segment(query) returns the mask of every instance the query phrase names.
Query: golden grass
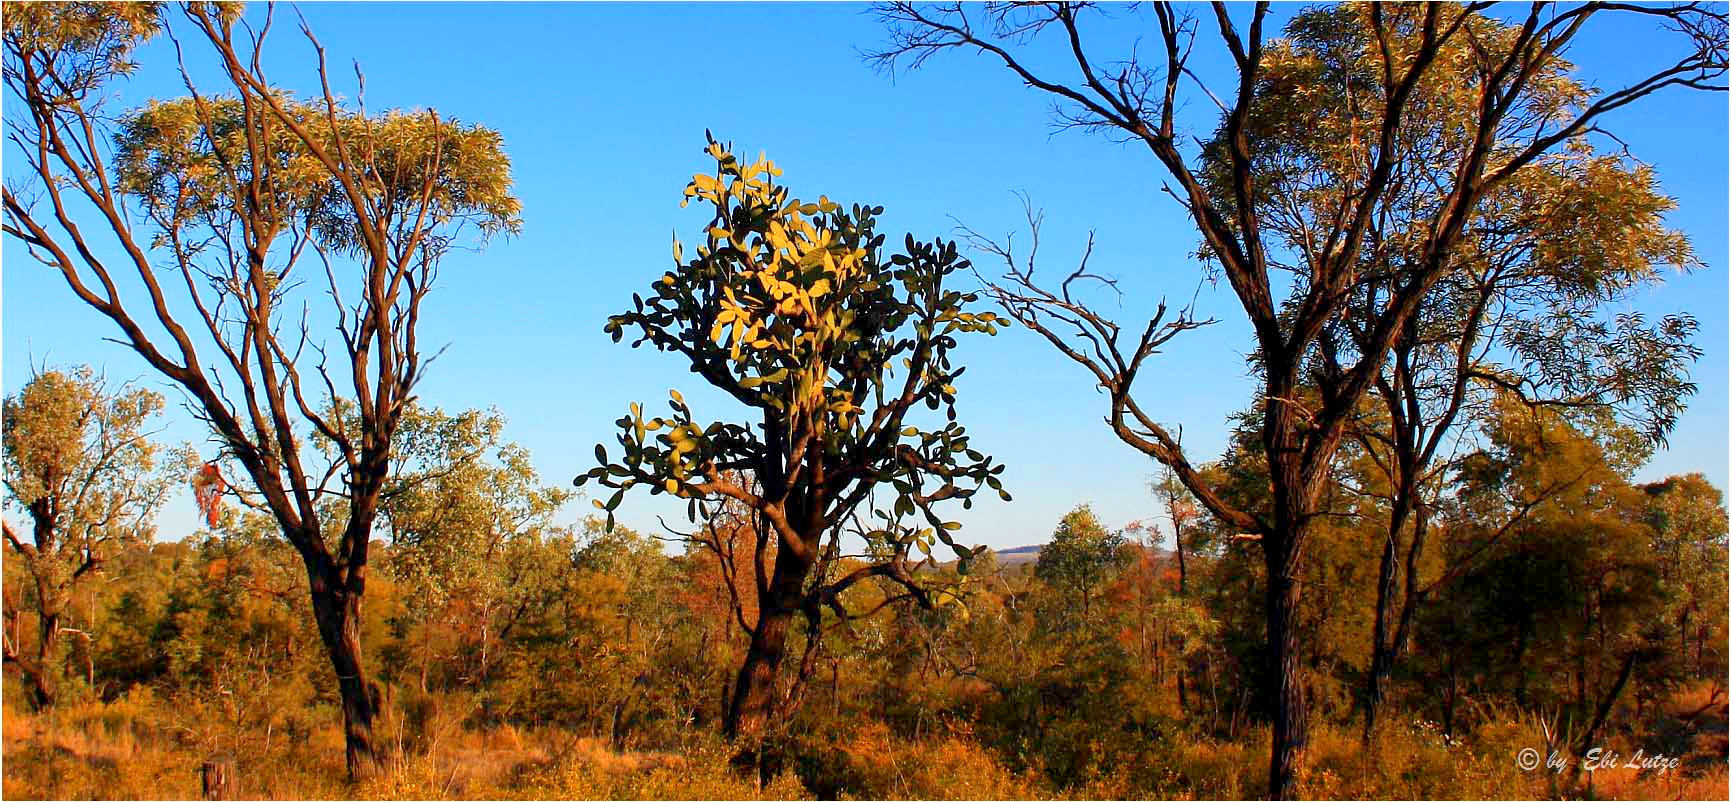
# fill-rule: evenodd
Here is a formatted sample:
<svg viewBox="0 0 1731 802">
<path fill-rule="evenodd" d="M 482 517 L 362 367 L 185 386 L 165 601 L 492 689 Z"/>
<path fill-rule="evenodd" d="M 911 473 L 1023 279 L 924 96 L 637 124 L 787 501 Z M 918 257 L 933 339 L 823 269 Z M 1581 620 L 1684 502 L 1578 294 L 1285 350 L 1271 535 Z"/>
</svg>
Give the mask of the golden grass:
<svg viewBox="0 0 1731 802">
<path fill-rule="evenodd" d="M 354 786 L 344 781 L 340 736 L 334 711 L 323 710 L 303 729 L 284 733 L 272 722 L 261 732 L 236 715 L 224 722 L 216 710 L 139 691 L 114 703 L 72 703 L 44 716 L 20 712 L 12 703 L 4 707 L 4 797 L 76 799 L 197 798 L 200 764 L 213 753 L 232 753 L 244 798 L 475 799 L 809 799 L 815 794 L 797 779 L 798 759 L 764 788 L 728 767 L 729 748 L 710 732 L 695 732 L 677 752 L 616 751 L 604 740 L 557 730 L 477 729 L 462 726 L 463 710 L 436 711 L 410 728 L 393 719 L 380 730 L 403 747 L 401 756 L 379 776 Z M 1100 798 L 1253 798 L 1263 793 L 1267 730 L 1230 743 L 1180 735 L 1151 741 L 1142 748 L 1117 744 L 1119 758 L 1077 786 L 1055 790 L 1032 767 L 1018 774 L 977 741 L 951 734 L 915 741 L 898 736 L 882 724 L 869 721 L 812 744 L 843 798 L 938 799 Z M 1521 771 L 1513 761 L 1520 747 L 1543 744 L 1528 722 L 1485 726 L 1452 745 L 1428 727 L 1393 723 L 1378 733 L 1374 749 L 1361 748 L 1355 728 L 1315 727 L 1299 789 L 1306 798 L 1546 798 L 1558 793 L 1545 771 Z M 1585 777 L 1576 795 L 1602 799 L 1725 799 L 1730 781 L 1723 763 L 1701 775 L 1605 769 Z"/>
<path fill-rule="evenodd" d="M 113 703 L 71 704 L 41 716 L 21 713 L 8 703 L 4 710 L 4 798 L 83 799 L 198 798 L 201 764 L 217 753 L 234 757 L 240 796 L 259 799 L 558 799 L 777 799 L 809 796 L 790 774 L 762 787 L 730 770 L 721 743 L 699 743 L 683 754 L 615 752 L 602 740 L 555 731 L 523 732 L 509 725 L 485 730 L 442 728 L 402 752 L 380 775 L 353 786 L 345 781 L 340 730 L 334 716 L 304 736 L 242 730 L 218 724 L 196 731 L 182 722 L 201 713 L 151 701 L 147 692 Z M 391 738 L 389 725 L 380 729 Z"/>
</svg>

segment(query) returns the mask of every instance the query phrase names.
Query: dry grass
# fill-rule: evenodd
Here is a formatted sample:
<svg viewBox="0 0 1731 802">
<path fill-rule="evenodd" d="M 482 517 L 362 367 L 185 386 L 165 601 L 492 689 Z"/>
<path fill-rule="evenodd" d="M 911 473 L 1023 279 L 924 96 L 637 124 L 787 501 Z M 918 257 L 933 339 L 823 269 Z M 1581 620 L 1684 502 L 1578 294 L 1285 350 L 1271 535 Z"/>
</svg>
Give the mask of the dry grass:
<svg viewBox="0 0 1731 802">
<path fill-rule="evenodd" d="M 71 704 L 41 716 L 22 713 L 11 703 L 4 708 L 4 798 L 83 799 L 198 798 L 200 765 L 213 754 L 233 756 L 241 797 L 261 799 L 485 799 L 489 798 L 560 799 L 777 799 L 809 796 L 790 774 L 763 788 L 729 770 L 721 744 L 698 742 L 684 754 L 615 752 L 602 740 L 556 731 L 526 732 L 507 726 L 483 730 L 466 729 L 439 717 L 425 736 L 403 736 L 404 751 L 381 775 L 353 786 L 345 781 L 340 731 L 334 714 L 307 733 L 256 732 L 218 724 L 196 731 L 184 722 L 210 712 L 168 705 L 144 692 L 111 704 Z"/>
<path fill-rule="evenodd" d="M 1726 799 L 1731 778 L 1721 756 L 1704 770 L 1644 771 L 1620 765 L 1582 772 L 1574 789 L 1566 786 L 1568 775 L 1544 768 L 1524 770 L 1516 763 L 1521 749 L 1545 750 L 1545 736 L 1533 720 L 1493 723 L 1451 742 L 1423 722 L 1380 730 L 1373 748 L 1362 747 L 1357 730 L 1324 728 L 1315 735 L 1301 789 L 1305 798 L 1374 799 L 1481 799 L 1504 798 L 1669 799 Z M 1623 764 L 1639 747 L 1613 737 L 1603 745 L 1624 755 Z"/>
<path fill-rule="evenodd" d="M 603 740 L 556 730 L 463 727 L 464 709 L 434 709 L 410 726 L 394 720 L 383 730 L 402 747 L 401 757 L 382 775 L 355 786 L 344 782 L 339 731 L 333 710 L 286 735 L 271 723 L 261 733 L 239 718 L 195 728 L 189 721 L 222 721 L 215 711 L 189 703 L 158 699 L 144 691 L 113 703 L 71 704 L 45 716 L 22 713 L 11 703 L 4 708 L 5 798 L 195 798 L 200 764 L 212 753 L 227 752 L 236 758 L 241 794 L 247 798 L 476 799 L 765 799 L 810 798 L 819 791 L 854 798 L 1000 799 L 1027 798 L 1253 798 L 1263 793 L 1267 732 L 1255 732 L 1237 743 L 1176 736 L 1155 741 L 1076 787 L 1054 790 L 1033 767 L 1019 774 L 972 739 L 952 734 L 915 743 L 874 722 L 841 730 L 845 735 L 814 744 L 821 764 L 795 762 L 765 788 L 729 769 L 727 746 L 707 732 L 697 732 L 676 752 L 615 751 Z M 1300 791 L 1308 798 L 1547 798 L 1560 794 L 1545 771 L 1520 771 L 1514 753 L 1543 739 L 1528 722 L 1488 725 L 1452 745 L 1423 725 L 1392 725 L 1378 735 L 1376 749 L 1361 748 L 1355 729 L 1315 728 Z M 1703 772 L 1648 772 L 1619 768 L 1593 772 L 1573 795 L 1605 799 L 1725 799 L 1729 786 L 1722 761 Z M 1674 703 L 1692 711 L 1708 701 L 1705 693 Z M 795 773 L 826 777 L 808 789 Z"/>
<path fill-rule="evenodd" d="M 1017 776 L 978 743 L 949 735 L 917 743 L 894 736 L 882 722 L 868 722 L 856 728 L 836 744 L 829 773 L 846 782 L 839 796 L 862 799 L 1039 799 L 1042 784 L 1034 771 Z"/>
<path fill-rule="evenodd" d="M 806 798 L 805 790 L 790 777 L 782 777 L 763 790 L 730 770 L 721 751 L 701 749 L 690 755 L 614 752 L 601 739 L 572 737 L 557 733 L 545 733 L 543 746 L 526 746 L 514 731 L 502 738 L 496 731 L 455 740 L 447 748 L 400 760 L 387 774 L 355 787 L 352 796 L 361 799 L 431 798 L 436 799 L 687 799 L 759 799 Z"/>
<path fill-rule="evenodd" d="M 288 738 L 272 731 L 270 750 L 257 749 L 262 739 L 235 733 L 222 726 L 189 727 L 181 716 L 169 714 L 144 693 L 110 704 L 92 703 L 65 705 L 45 715 L 22 715 L 10 704 L 4 713 L 4 797 L 13 798 L 105 799 L 110 798 L 195 798 L 200 795 L 199 769 L 207 757 L 218 754 L 234 754 L 243 783 L 242 794 L 265 798 L 329 798 L 346 796 L 346 788 L 337 779 L 343 769 L 338 728 L 317 728 L 305 738 Z"/>
</svg>

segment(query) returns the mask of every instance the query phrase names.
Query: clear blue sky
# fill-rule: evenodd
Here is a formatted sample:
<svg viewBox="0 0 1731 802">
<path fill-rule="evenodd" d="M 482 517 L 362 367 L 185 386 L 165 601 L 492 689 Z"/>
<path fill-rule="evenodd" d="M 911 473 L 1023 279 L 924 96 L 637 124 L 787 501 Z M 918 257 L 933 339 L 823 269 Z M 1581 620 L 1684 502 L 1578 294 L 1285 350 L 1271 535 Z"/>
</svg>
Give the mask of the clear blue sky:
<svg viewBox="0 0 1731 802">
<path fill-rule="evenodd" d="M 1049 102 L 982 57 L 956 51 L 894 78 L 874 72 L 857 54 L 883 41 L 879 27 L 860 5 L 319 4 L 300 7 L 331 55 L 343 87 L 351 87 L 350 59 L 361 62 L 371 109 L 426 106 L 503 132 L 524 207 L 522 236 L 448 260 L 423 327 L 423 343 L 450 344 L 419 390 L 424 401 L 449 409 L 495 406 L 509 418 L 508 437 L 530 448 L 545 481 L 563 484 L 590 466 L 593 450 L 632 400 L 660 405 L 669 387 L 682 388 L 701 416 L 726 418 L 737 412 L 700 388 L 676 357 L 612 344 L 600 326 L 669 265 L 669 236 L 678 229 L 689 241 L 701 215 L 677 207 L 683 185 L 703 164 L 703 129 L 779 161 L 796 192 L 887 206 L 881 230 L 949 237 L 957 219 L 983 232 L 1004 233 L 1021 226 L 1019 190 L 1048 212 L 1045 249 L 1054 272 L 1075 255 L 1088 230 L 1096 230 L 1095 270 L 1125 277 L 1124 317 L 1137 318 L 1161 295 L 1187 299 L 1198 285 L 1194 232 L 1181 210 L 1162 194 L 1159 170 L 1146 151 L 1082 133 L 1053 133 Z M 1024 331 L 966 342 L 960 411 L 977 444 L 1009 465 L 1005 478 L 1016 502 L 985 501 L 959 515 L 964 540 L 1003 547 L 1043 541 L 1065 510 L 1087 501 L 1113 526 L 1157 515 L 1145 485 L 1155 466 L 1107 433 L 1103 399 L 1076 368 Z M 1651 315 L 1689 311 L 1701 321 L 1697 395 L 1670 441 L 1641 477 L 1700 470 L 1722 488 L 1727 479 L 1727 111 L 1725 96 L 1676 92 L 1652 100 L 1608 122 L 1680 202 L 1671 222 L 1688 233 L 1709 267 L 1648 293 L 1634 307 Z M 1228 289 L 1201 287 L 1199 308 L 1224 322 L 1175 340 L 1140 379 L 1151 409 L 1181 430 L 1193 459 L 1213 459 L 1225 445 L 1224 416 L 1244 406 L 1252 389 L 1243 359 L 1251 341 Z M 28 360 L 99 365 L 113 378 L 137 377 L 178 399 L 130 350 L 100 340 L 117 332 L 77 302 L 59 280 L 9 240 L 4 245 L 3 385 L 10 394 L 26 380 Z M 1649 31 L 1600 27 L 1572 53 L 1591 82 L 1612 87 L 1664 40 Z M 282 5 L 266 69 L 284 87 L 311 89 L 308 49 Z M 160 41 L 141 53 L 142 70 L 122 92 L 126 102 L 181 94 L 170 48 Z M 1125 54 L 1149 23 L 1131 16 L 1098 31 L 1101 45 Z M 643 495 L 629 497 L 620 515 L 627 525 L 653 529 L 655 513 L 680 513 Z M 164 516 L 162 536 L 178 537 L 193 526 L 190 501 L 180 497 Z M 1219 75 L 1220 56 L 1204 38 L 1196 62 L 1204 77 Z M 203 434 L 175 407 L 169 436 L 203 441 Z M 1210 109 L 1193 105 L 1188 123 L 1200 135 L 1212 128 Z"/>
</svg>

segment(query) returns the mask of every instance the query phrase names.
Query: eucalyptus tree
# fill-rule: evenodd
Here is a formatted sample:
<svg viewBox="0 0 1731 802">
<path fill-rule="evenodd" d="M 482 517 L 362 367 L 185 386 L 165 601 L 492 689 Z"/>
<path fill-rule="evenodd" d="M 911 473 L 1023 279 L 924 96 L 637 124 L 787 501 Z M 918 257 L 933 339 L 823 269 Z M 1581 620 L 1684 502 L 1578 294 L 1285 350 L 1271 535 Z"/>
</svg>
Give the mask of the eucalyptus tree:
<svg viewBox="0 0 1731 802">
<path fill-rule="evenodd" d="M 442 118 L 432 111 L 378 113 L 337 100 L 320 44 L 306 33 L 319 62 L 317 96 L 305 101 L 267 81 L 261 61 L 271 16 L 256 30 L 243 21 L 240 4 L 148 4 L 42 3 L 8 7 L 3 26 L 9 153 L 26 179 L 4 188 L 5 233 L 63 279 L 73 295 L 112 323 L 121 342 L 184 392 L 193 413 L 209 426 L 224 464 L 246 478 L 228 483 L 240 502 L 270 514 L 303 559 L 318 628 L 340 688 L 349 776 L 369 774 L 381 758 L 371 731 L 381 701 L 362 660 L 360 617 L 375 518 L 393 465 L 391 444 L 425 366 L 418 328 L 444 254 L 518 227 L 519 202 L 510 194 L 509 162 L 496 132 Z M 118 114 L 111 106 L 116 81 L 132 72 L 137 49 L 172 26 L 178 47 L 206 49 L 219 65 L 221 92 L 206 94 L 183 68 L 187 95 Z"/>
<path fill-rule="evenodd" d="M 1726 573 L 1731 526 L 1724 503 L 1724 494 L 1696 472 L 1640 486 L 1645 498 L 1643 518 L 1653 531 L 1653 548 L 1658 558 L 1667 609 L 1665 617 L 1677 640 L 1664 652 L 1673 674 L 1686 677 L 1719 677 L 1725 674 L 1727 651 L 1726 631 L 1728 614 Z"/>
<path fill-rule="evenodd" d="M 1073 509 L 1062 518 L 1047 543 L 1041 548 L 1034 567 L 1034 576 L 1058 592 L 1068 606 L 1081 608 L 1066 611 L 1071 621 L 1086 620 L 1098 590 L 1129 564 L 1127 547 L 1130 543 L 1121 532 L 1108 530 L 1098 519 L 1088 504 Z"/>
<path fill-rule="evenodd" d="M 777 180 L 781 170 L 765 158 L 748 164 L 711 138 L 707 149 L 715 171 L 695 175 L 684 194 L 713 212 L 695 256 L 687 259 L 676 239 L 673 268 L 605 325 L 611 336 L 679 355 L 707 383 L 743 410 L 743 418 L 703 423 L 678 391 L 671 392 L 671 416 L 647 416 L 637 403 L 618 422 L 618 460 L 597 445 L 597 467 L 580 477 L 616 491 L 601 506 L 611 515 L 632 487 L 685 499 L 693 522 L 728 500 L 743 506 L 756 521 L 751 565 L 757 611 L 724 722 L 729 737 L 760 740 L 775 713 L 774 686 L 796 613 L 825 607 L 844 620 L 850 615 L 838 596 L 852 586 L 872 578 L 903 588 L 902 597 L 934 603 L 917 572 L 940 540 L 965 563 L 981 552 L 953 542 L 958 523 L 940 516 L 942 502 L 958 500 L 968 506 L 982 485 L 1001 490 L 1001 466 L 975 449 L 956 417 L 956 382 L 965 369 L 952 361 L 961 334 L 994 334 L 1002 319 L 990 312 L 968 311 L 977 294 L 948 288 L 945 281 L 968 266 L 952 241 L 918 242 L 909 234 L 900 253 L 889 254 L 874 226 L 882 208 L 795 199 Z M 819 564 L 831 562 L 844 526 L 866 541 L 867 562 L 809 588 Z M 920 409 L 943 413 L 929 422 Z"/>
<path fill-rule="evenodd" d="M 469 410 L 455 414 L 414 403 L 401 420 L 395 448 L 397 466 L 381 497 L 380 518 L 393 546 L 387 570 L 409 592 L 405 598 L 406 615 L 401 622 L 419 630 L 420 683 L 424 692 L 435 651 L 431 641 L 436 633 L 448 633 L 456 640 L 449 656 L 470 683 L 479 685 L 489 677 L 502 649 L 496 648 L 531 610 L 530 596 L 540 591 L 525 575 L 531 572 L 522 556 L 567 534 L 553 519 L 575 494 L 567 488 L 543 486 L 526 448 L 504 439 L 505 417 L 496 411 Z"/>
<path fill-rule="evenodd" d="M 1645 458 L 1642 438 L 1603 410 L 1571 420 L 1566 409 L 1530 407 L 1511 397 L 1498 400 L 1485 418 L 1485 444 L 1460 462 L 1458 491 L 1444 509 L 1443 535 L 1447 569 L 1461 576 L 1440 586 L 1434 608 L 1420 611 L 1429 631 L 1418 634 L 1423 656 L 1435 665 L 1431 698 L 1441 701 L 1447 728 L 1463 695 L 1482 699 L 1502 691 L 1523 707 L 1554 710 L 1567 724 L 1558 743 L 1578 761 L 1593 748 L 1623 694 L 1664 665 L 1672 634 L 1663 542 L 1644 514 L 1649 497 L 1627 480 Z M 1563 776 L 1566 786 L 1574 786 L 1578 771 Z"/>
<path fill-rule="evenodd" d="M 1723 90 L 1726 68 L 1725 13 L 1704 3 L 1658 7 L 1591 3 L 1561 8 L 1538 2 L 1504 20 L 1486 15 L 1494 4 L 1430 5 L 1358 4 L 1294 17 L 1283 40 L 1266 37 L 1270 9 L 1264 2 L 1239 12 L 1220 2 L 1199 18 L 1168 4 L 1153 5 L 1152 58 L 1105 53 L 1086 30 L 1087 3 L 890 5 L 879 7 L 891 37 L 877 61 L 920 63 L 945 50 L 970 50 L 1002 63 L 1018 80 L 1056 99 L 1062 124 L 1123 138 L 1150 151 L 1168 188 L 1202 234 L 1201 254 L 1231 287 L 1255 336 L 1261 435 L 1274 493 L 1267 515 L 1233 506 L 1192 463 L 1177 435 L 1136 395 L 1136 380 L 1162 346 L 1203 321 L 1160 305 L 1146 323 L 1125 328 L 1082 299 L 1092 276 L 1085 264 L 1056 287 L 1044 282 L 1006 246 L 992 248 L 1007 261 L 1008 276 L 993 292 L 1010 313 L 1088 371 L 1108 397 L 1108 424 L 1123 441 L 1166 464 L 1210 513 L 1260 544 L 1267 574 L 1266 627 L 1274 713 L 1268 794 L 1291 797 L 1308 721 L 1295 628 L 1300 565 L 1339 446 L 1408 323 L 1462 263 L 1459 254 L 1491 197 L 1530 174 L 1547 155 L 1587 147 L 1607 115 L 1669 88 Z M 1655 65 L 1614 90 L 1590 90 L 1565 58 L 1570 44 L 1608 15 L 1660 24 L 1680 42 L 1675 51 L 1651 50 Z M 1193 48 L 1215 38 L 1234 74 L 1235 86 L 1209 88 L 1190 65 Z M 1192 100 L 1221 109 L 1218 133 L 1198 147 L 1179 125 L 1179 110 Z M 1328 331 L 1348 314 L 1357 317 L 1362 340 L 1330 360 Z M 1392 237 L 1408 257 L 1367 275 L 1365 256 Z M 1258 109 L 1284 103 L 1297 107 L 1284 125 L 1258 127 Z M 1057 62 L 1031 50 L 1042 35 L 1056 38 Z M 1347 114 L 1316 101 L 1334 92 L 1350 98 Z M 1317 85 L 1326 67 L 1350 77 L 1342 86 Z M 1372 304 L 1353 304 L 1355 294 L 1372 283 L 1379 287 Z M 1316 138 L 1332 146 L 1316 152 L 1296 145 Z"/>
<path fill-rule="evenodd" d="M 1676 205 L 1660 193 L 1650 168 L 1626 166 L 1615 156 L 1573 152 L 1550 155 L 1490 197 L 1471 223 L 1456 266 L 1408 319 L 1370 393 L 1381 406 L 1381 414 L 1357 417 L 1348 427 L 1386 480 L 1388 513 L 1379 568 L 1370 670 L 1367 675 L 1364 738 L 1370 739 L 1391 672 L 1407 642 L 1417 608 L 1444 582 L 1460 575 L 1453 565 L 1434 577 L 1421 577 L 1432 516 L 1476 420 L 1500 397 L 1586 416 L 1598 411 L 1615 415 L 1650 443 L 1663 443 L 1695 386 L 1687 376 L 1700 351 L 1691 341 L 1697 323 L 1688 315 L 1668 315 L 1650 324 L 1640 313 L 1624 311 L 1637 294 L 1661 280 L 1662 266 L 1689 268 L 1698 263 L 1685 236 L 1664 226 L 1663 215 Z M 1350 314 L 1331 327 L 1329 345 L 1351 353 L 1367 332 Z M 1389 274 L 1388 265 L 1407 257 L 1396 242 L 1367 254 L 1365 273 Z M 1357 291 L 1355 303 L 1374 304 L 1380 289 L 1371 282 Z"/>
<path fill-rule="evenodd" d="M 1369 740 L 1390 674 L 1409 636 L 1415 610 L 1454 570 L 1429 579 L 1421 577 L 1432 514 L 1464 435 L 1457 423 L 1480 417 L 1500 395 L 1582 413 L 1595 408 L 1612 410 L 1654 442 L 1662 442 L 1693 390 L 1687 368 L 1701 353 L 1691 342 L 1696 321 L 1682 314 L 1649 323 L 1638 313 L 1609 314 L 1661 279 L 1663 267 L 1687 269 L 1699 264 L 1686 236 L 1666 226 L 1664 217 L 1676 204 L 1661 193 L 1653 169 L 1576 140 L 1541 156 L 1481 196 L 1440 276 L 1401 325 L 1367 395 L 1381 410 L 1350 415 L 1345 428 L 1387 482 L 1374 484 L 1387 507 L 1366 696 L 1364 737 Z M 1330 201 L 1322 173 L 1309 165 L 1340 165 L 1342 140 L 1373 121 L 1361 101 L 1377 70 L 1372 26 L 1356 24 L 1361 11 L 1348 5 L 1302 11 L 1263 64 L 1264 87 L 1245 113 L 1245 135 L 1260 144 L 1249 165 L 1266 194 L 1260 219 L 1264 235 L 1292 249 L 1328 234 L 1319 222 Z M 1394 165 L 1382 205 L 1367 227 L 1343 310 L 1324 327 L 1310 353 L 1306 378 L 1319 385 L 1364 357 L 1381 310 L 1405 280 L 1404 266 L 1423 262 L 1424 228 L 1440 204 L 1434 165 L 1414 158 Z M 1475 122 L 1471 106 L 1442 102 L 1447 88 L 1420 83 L 1399 135 L 1407 141 L 1453 142 Z M 1215 197 L 1232 197 L 1228 143 L 1217 139 L 1203 154 L 1204 179 Z M 1585 98 L 1583 87 L 1560 78 L 1531 89 L 1530 101 L 1540 108 L 1566 107 Z M 1305 86 L 1299 102 L 1275 88 Z"/>
<path fill-rule="evenodd" d="M 147 427 L 164 406 L 161 395 L 142 388 L 110 388 L 94 371 L 86 367 L 73 370 L 47 370 L 34 374 L 17 395 L 5 399 L 3 463 L 7 506 L 26 513 L 32 526 L 21 538 L 8 522 L 4 526 L 5 539 L 32 583 L 34 594 L 27 602 L 36 618 L 36 639 L 31 649 L 18 641 L 15 626 L 4 643 L 4 661 L 17 666 L 28 686 L 32 703 L 41 709 L 54 704 L 61 668 L 60 637 L 64 617 L 75 589 L 122 551 L 152 539 L 156 514 L 172 483 L 171 464 Z M 15 621 L 22 599 L 8 599 L 7 619 Z"/>
<path fill-rule="evenodd" d="M 1187 595 L 1188 589 L 1187 552 L 1194 552 L 1200 545 L 1196 539 L 1200 532 L 1192 530 L 1191 526 L 1201 512 L 1183 485 L 1168 468 L 1163 467 L 1160 473 L 1150 484 L 1150 488 L 1162 505 L 1172 528 L 1173 550 L 1178 570 L 1178 595 Z"/>
</svg>

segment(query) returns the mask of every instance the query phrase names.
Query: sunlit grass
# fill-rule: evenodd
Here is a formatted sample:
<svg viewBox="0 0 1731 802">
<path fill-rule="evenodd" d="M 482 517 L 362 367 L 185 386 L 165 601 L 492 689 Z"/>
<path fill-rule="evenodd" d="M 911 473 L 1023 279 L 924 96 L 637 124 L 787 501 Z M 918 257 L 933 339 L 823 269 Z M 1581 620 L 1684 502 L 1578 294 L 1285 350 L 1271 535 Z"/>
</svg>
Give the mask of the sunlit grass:
<svg viewBox="0 0 1731 802">
<path fill-rule="evenodd" d="M 303 733 L 264 732 L 223 720 L 196 705 L 174 704 L 144 689 L 113 702 L 73 702 L 45 715 L 30 714 L 9 701 L 4 710 L 4 795 L 8 798 L 197 798 L 200 764 L 215 753 L 234 756 L 242 797 L 253 798 L 785 799 L 836 795 L 842 798 L 995 799 L 1036 798 L 1252 798 L 1264 791 L 1267 729 L 1253 729 L 1237 742 L 1175 735 L 1112 751 L 1134 757 L 1098 765 L 1087 780 L 1068 788 L 1053 788 L 1034 765 L 1014 772 L 1000 755 L 958 732 L 908 739 L 879 722 L 838 723 L 839 736 L 798 745 L 777 777 L 764 786 L 729 767 L 730 748 L 709 730 L 693 730 L 683 745 L 666 751 L 615 750 L 606 740 L 560 730 L 470 725 L 455 704 L 409 725 L 393 717 L 383 729 L 401 752 L 380 776 L 353 786 L 344 780 L 340 733 L 335 711 Z M 1529 721 L 1490 723 L 1456 739 L 1445 739 L 1427 722 L 1392 722 L 1378 731 L 1374 748 L 1364 748 L 1354 727 L 1315 727 L 1299 789 L 1307 798 L 1547 798 L 1559 793 L 1547 772 L 1519 770 L 1513 758 L 1520 747 L 1543 742 Z M 1604 799 L 1724 799 L 1729 778 L 1722 763 L 1705 771 L 1647 772 L 1618 768 L 1586 774 L 1576 795 Z M 1634 746 L 1612 740 L 1608 745 L 1632 753 Z"/>
</svg>

